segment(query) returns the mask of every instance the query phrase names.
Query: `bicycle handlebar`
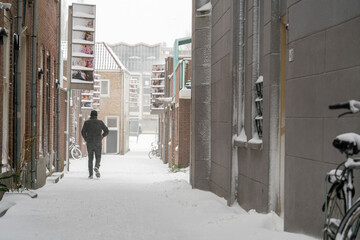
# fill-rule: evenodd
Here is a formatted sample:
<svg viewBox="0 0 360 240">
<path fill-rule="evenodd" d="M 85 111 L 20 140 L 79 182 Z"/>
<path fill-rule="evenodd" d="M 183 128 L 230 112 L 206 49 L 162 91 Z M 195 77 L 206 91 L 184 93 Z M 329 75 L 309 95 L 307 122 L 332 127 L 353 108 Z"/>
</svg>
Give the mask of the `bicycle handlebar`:
<svg viewBox="0 0 360 240">
<path fill-rule="evenodd" d="M 360 110 L 360 101 L 354 100 L 350 100 L 350 101 L 343 103 L 336 104 L 332 105 L 329 105 L 329 109 L 333 110 L 334 109 L 346 109 L 350 110 L 350 111 L 343 113 L 338 116 L 339 117 L 349 114 L 353 114 L 359 112 Z"/>
<path fill-rule="evenodd" d="M 347 103 L 333 104 L 335 105 L 329 105 L 329 109 L 333 110 L 334 109 L 350 109 L 350 105 L 349 102 L 345 102 Z"/>
</svg>

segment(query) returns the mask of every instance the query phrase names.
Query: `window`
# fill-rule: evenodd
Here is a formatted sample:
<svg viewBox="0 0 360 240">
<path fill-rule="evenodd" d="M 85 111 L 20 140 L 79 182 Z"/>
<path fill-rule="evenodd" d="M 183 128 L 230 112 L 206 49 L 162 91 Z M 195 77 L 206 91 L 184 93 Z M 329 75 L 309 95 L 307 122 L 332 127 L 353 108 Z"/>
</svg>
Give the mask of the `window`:
<svg viewBox="0 0 360 240">
<path fill-rule="evenodd" d="M 3 37 L 3 70 L 4 68 L 3 77 L 3 87 L 2 91 L 3 97 L 2 109 L 3 107 L 2 126 L 2 156 L 0 160 L 0 164 L 1 163 L 5 166 L 7 166 L 8 162 L 8 141 L 9 129 L 8 130 L 9 123 L 9 117 L 8 113 L 9 107 L 9 74 L 10 52 L 10 37 L 4 36 Z M 4 25 L 7 32 L 10 28 L 10 23 L 6 20 Z M 0 168 L 0 172 L 6 171 L 5 170 L 5 169 Z M 9 17 L 7 12 L 6 11 L 4 16 Z"/>
<path fill-rule="evenodd" d="M 252 77 L 252 84 L 254 92 L 253 93 L 252 116 L 253 128 L 252 135 L 252 139 L 248 142 L 255 143 L 253 147 L 257 149 L 262 149 L 263 124 L 263 76 L 260 75 L 260 29 L 261 16 L 260 11 L 260 0 L 254 0 L 253 5 L 253 49 L 252 58 L 253 62 Z"/>
<path fill-rule="evenodd" d="M 143 102 L 144 106 L 150 106 L 150 94 L 144 94 L 143 97 Z"/>
<path fill-rule="evenodd" d="M 101 88 L 100 93 L 101 91 L 100 96 L 103 97 L 110 97 L 110 80 L 104 80 L 102 79 L 100 83 L 101 85 L 100 90 Z"/>
<path fill-rule="evenodd" d="M 107 127 L 110 128 L 117 128 L 117 118 L 108 118 L 107 121 Z"/>
<path fill-rule="evenodd" d="M 260 76 L 256 82 L 255 85 L 256 89 L 256 93 L 257 99 L 256 97 L 255 102 L 256 112 L 257 114 L 255 118 L 255 122 L 256 130 L 258 134 L 259 138 L 262 138 L 263 128 L 263 76 Z"/>
</svg>

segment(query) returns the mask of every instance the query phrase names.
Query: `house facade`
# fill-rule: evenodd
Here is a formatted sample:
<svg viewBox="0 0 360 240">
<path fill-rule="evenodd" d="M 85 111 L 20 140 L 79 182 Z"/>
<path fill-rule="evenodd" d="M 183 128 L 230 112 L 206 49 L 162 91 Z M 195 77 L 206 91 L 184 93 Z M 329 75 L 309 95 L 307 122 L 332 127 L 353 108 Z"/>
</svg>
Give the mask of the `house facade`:
<svg viewBox="0 0 360 240">
<path fill-rule="evenodd" d="M 1 57 L 0 70 L 1 74 L 0 83 L 0 98 L 2 99 L 0 109 L 0 120 L 1 130 L 0 147 L 2 154 L 1 162 L 4 166 L 1 170 L 2 174 L 14 168 L 21 176 L 21 184 L 31 188 L 38 188 L 44 185 L 47 176 L 56 171 L 60 171 L 63 164 L 59 155 L 58 120 L 60 116 L 56 113 L 60 102 L 59 67 L 59 44 L 60 35 L 59 28 L 60 2 L 53 2 L 35 1 L 3 1 L 0 11 L 0 25 L 1 29 L 0 52 Z M 8 2 L 11 5 L 3 5 Z"/>
<path fill-rule="evenodd" d="M 96 54 L 95 73 L 100 74 L 100 102 L 98 118 L 104 121 L 105 125 L 107 125 L 109 129 L 109 135 L 104 140 L 103 153 L 123 154 L 122 155 L 129 151 L 130 122 L 129 107 L 129 92 L 130 74 L 108 45 L 104 43 L 96 43 Z"/>
<path fill-rule="evenodd" d="M 360 85 L 359 77 L 360 33 L 357 27 L 360 17 L 359 1 L 340 2 L 335 0 L 327 1 L 265 1 L 259 0 L 219 1 L 193 0 L 193 21 L 191 121 L 192 132 L 191 143 L 191 183 L 193 187 L 211 191 L 227 200 L 230 205 L 236 201 L 247 210 L 254 209 L 259 212 L 274 211 L 284 218 L 285 231 L 300 232 L 320 237 L 323 223 L 321 208 L 325 197 L 324 178 L 326 172 L 335 167 L 344 158 L 331 145 L 332 138 L 345 131 L 359 132 L 359 116 L 337 119 L 337 113 L 328 111 L 328 105 L 352 99 L 358 99 L 359 95 L 355 89 Z"/>
</svg>

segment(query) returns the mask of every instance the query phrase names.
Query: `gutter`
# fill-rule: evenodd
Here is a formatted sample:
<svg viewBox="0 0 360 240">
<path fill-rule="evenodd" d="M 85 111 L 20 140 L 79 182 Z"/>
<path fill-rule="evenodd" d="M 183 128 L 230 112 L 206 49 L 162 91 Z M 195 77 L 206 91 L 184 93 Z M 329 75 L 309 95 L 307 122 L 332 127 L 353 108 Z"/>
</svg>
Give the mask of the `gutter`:
<svg viewBox="0 0 360 240">
<path fill-rule="evenodd" d="M 37 97 L 36 92 L 37 69 L 36 64 L 37 66 L 37 0 L 34 0 L 33 5 L 33 21 L 32 50 L 32 82 L 31 111 L 31 131 L 32 141 L 31 156 L 31 188 L 35 189 L 37 167 L 36 156 L 37 135 L 36 137 L 37 119 Z"/>
<path fill-rule="evenodd" d="M 61 60 L 61 0 L 59 0 L 58 3 L 58 40 L 57 44 L 58 64 L 58 80 L 56 85 L 57 89 L 57 123 L 56 121 L 57 129 L 57 140 L 56 138 L 57 146 L 57 151 L 56 162 L 57 160 L 56 167 L 56 171 L 60 173 L 60 82 L 62 79 L 62 75 L 63 75 L 61 71 L 62 70 L 61 66 L 62 62 L 60 62 Z"/>
<path fill-rule="evenodd" d="M 21 128 L 21 47 L 22 25 L 22 7 L 23 3 L 22 0 L 18 0 L 17 3 L 17 8 L 18 6 L 17 13 L 17 23 L 18 45 L 18 49 L 16 50 L 17 54 L 16 59 L 16 80 L 15 84 L 16 94 L 16 104 L 15 108 L 16 116 L 16 134 L 15 138 L 16 148 L 16 153 L 15 157 L 14 166 L 15 170 L 18 170 L 18 166 L 17 166 L 21 160 L 21 141 L 22 137 Z"/>
</svg>

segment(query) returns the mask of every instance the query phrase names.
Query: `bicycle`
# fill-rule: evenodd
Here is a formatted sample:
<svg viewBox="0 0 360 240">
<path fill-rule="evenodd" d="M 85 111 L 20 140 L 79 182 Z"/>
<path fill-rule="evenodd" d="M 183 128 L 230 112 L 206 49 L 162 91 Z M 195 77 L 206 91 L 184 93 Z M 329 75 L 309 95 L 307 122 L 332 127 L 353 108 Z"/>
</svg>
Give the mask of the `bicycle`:
<svg viewBox="0 0 360 240">
<path fill-rule="evenodd" d="M 71 143 L 69 146 L 69 150 L 73 159 L 78 160 L 82 158 L 82 153 L 80 149 L 80 146 L 76 144 L 75 143 L 75 139 L 76 138 L 72 137 L 69 139 Z"/>
<path fill-rule="evenodd" d="M 151 142 L 151 149 L 148 154 L 148 156 L 151 160 L 154 157 L 159 157 L 160 155 L 159 151 L 158 146 L 157 144 L 153 142 L 152 144 Z"/>
<path fill-rule="evenodd" d="M 352 158 L 352 156 L 358 154 L 360 150 L 360 135 L 353 133 L 346 133 L 337 136 L 333 141 L 333 146 L 341 152 L 346 154 L 346 160 L 338 165 L 336 169 L 334 169 L 327 173 L 325 183 L 328 182 L 332 185 L 327 193 L 323 209 L 325 213 L 325 222 L 323 230 L 323 240 L 340 240 L 357 239 L 356 237 L 360 224 L 360 198 L 353 205 L 352 200 L 355 193 L 355 189 L 353 184 L 354 178 L 353 169 L 360 169 L 360 159 Z M 360 102 L 358 101 L 352 100 L 346 103 L 331 105 L 328 107 L 331 109 L 347 109 L 351 111 L 340 114 L 338 117 L 359 112 L 360 108 Z M 357 216 L 353 214 L 357 212 Z M 327 188 L 326 183 L 325 186 Z"/>
</svg>

